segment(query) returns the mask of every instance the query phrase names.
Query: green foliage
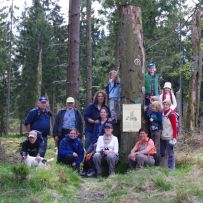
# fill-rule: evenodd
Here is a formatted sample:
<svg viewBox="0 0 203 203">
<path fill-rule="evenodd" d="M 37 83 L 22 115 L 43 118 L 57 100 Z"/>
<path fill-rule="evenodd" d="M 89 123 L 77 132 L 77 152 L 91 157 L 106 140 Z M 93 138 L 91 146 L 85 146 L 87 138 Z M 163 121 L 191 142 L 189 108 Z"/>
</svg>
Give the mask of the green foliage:
<svg viewBox="0 0 203 203">
<path fill-rule="evenodd" d="M 15 180 L 20 183 L 26 180 L 29 174 L 29 171 L 28 167 L 24 164 L 18 164 L 14 166 L 13 166 L 12 170 Z"/>
<path fill-rule="evenodd" d="M 161 177 L 157 177 L 154 181 L 155 187 L 161 190 L 165 191 L 169 191 L 172 187 L 172 185 L 165 180 L 164 177 L 160 176 Z"/>
</svg>

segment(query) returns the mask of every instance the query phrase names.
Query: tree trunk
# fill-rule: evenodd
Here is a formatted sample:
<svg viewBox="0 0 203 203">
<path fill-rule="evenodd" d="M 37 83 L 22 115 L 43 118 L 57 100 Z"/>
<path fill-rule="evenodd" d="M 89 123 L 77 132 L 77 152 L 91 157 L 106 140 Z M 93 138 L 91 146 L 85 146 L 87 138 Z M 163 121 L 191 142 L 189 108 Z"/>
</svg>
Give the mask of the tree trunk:
<svg viewBox="0 0 203 203">
<path fill-rule="evenodd" d="M 143 31 L 142 24 L 141 11 L 140 7 L 130 5 L 120 6 L 120 19 L 121 17 L 120 24 L 120 41 L 119 45 L 120 63 L 121 90 L 121 103 L 126 104 L 133 103 L 133 101 L 138 100 L 143 104 L 143 94 L 142 90 L 144 86 L 145 59 L 145 52 L 143 42 Z M 127 155 L 130 151 L 134 144 L 137 139 L 138 135 L 137 133 L 130 133 L 122 132 L 121 139 L 121 155 L 125 157 L 123 157 L 124 161 L 127 160 Z"/>
<path fill-rule="evenodd" d="M 189 101 L 188 110 L 188 114 L 187 118 L 189 119 L 189 131 L 193 131 L 198 128 L 199 124 L 199 120 L 200 102 L 200 90 L 201 86 L 202 70 L 202 65 L 201 46 L 201 38 L 200 19 L 200 11 L 197 9 L 193 16 L 192 35 L 192 41 L 193 61 L 191 69 L 192 71 L 192 76 L 190 84 Z"/>
<path fill-rule="evenodd" d="M 11 86 L 11 76 L 12 60 L 12 48 L 13 32 L 13 28 L 12 30 L 13 26 L 13 0 L 12 0 L 10 10 L 10 24 L 9 45 L 9 63 L 8 68 L 7 85 L 7 99 L 6 116 L 6 127 L 5 131 L 6 135 L 8 135 L 9 129 L 9 120 L 10 108 Z"/>
<path fill-rule="evenodd" d="M 80 0 L 73 0 L 75 1 L 70 0 L 69 5 L 69 37 L 68 58 L 68 62 L 67 81 L 67 95 L 70 96 L 74 97 L 78 102 L 79 98 L 79 56 L 80 36 Z"/>
<path fill-rule="evenodd" d="M 87 83 L 86 92 L 86 97 L 87 105 L 91 100 L 92 102 L 92 38 L 91 21 L 91 5 L 92 1 L 91 0 L 87 0 L 87 80 L 86 85 Z"/>
<path fill-rule="evenodd" d="M 37 71 L 36 86 L 36 102 L 39 97 L 40 95 L 41 97 L 42 82 L 42 49 L 40 49 L 39 54 L 38 62 Z"/>
</svg>

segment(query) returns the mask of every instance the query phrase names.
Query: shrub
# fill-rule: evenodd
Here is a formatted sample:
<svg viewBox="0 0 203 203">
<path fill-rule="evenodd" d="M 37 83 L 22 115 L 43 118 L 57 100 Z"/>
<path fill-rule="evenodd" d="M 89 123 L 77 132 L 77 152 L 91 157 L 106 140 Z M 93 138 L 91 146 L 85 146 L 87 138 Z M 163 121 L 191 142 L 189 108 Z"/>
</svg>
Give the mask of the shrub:
<svg viewBox="0 0 203 203">
<path fill-rule="evenodd" d="M 16 181 L 21 182 L 25 181 L 27 178 L 29 174 L 29 170 L 27 166 L 24 164 L 18 164 L 14 166 L 13 166 L 12 170 L 14 177 L 16 180 Z"/>
</svg>

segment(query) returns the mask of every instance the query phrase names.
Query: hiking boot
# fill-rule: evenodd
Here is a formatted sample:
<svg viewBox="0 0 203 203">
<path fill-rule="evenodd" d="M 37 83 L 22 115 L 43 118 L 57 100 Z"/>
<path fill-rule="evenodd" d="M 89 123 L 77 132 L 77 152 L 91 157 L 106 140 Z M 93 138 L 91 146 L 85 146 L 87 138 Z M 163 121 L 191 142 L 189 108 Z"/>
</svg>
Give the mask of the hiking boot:
<svg viewBox="0 0 203 203">
<path fill-rule="evenodd" d="M 115 172 L 111 172 L 109 175 L 109 177 L 114 177 L 116 175 Z"/>
<path fill-rule="evenodd" d="M 87 177 L 92 177 L 96 175 L 95 171 L 92 169 L 93 170 L 89 170 L 87 174 Z"/>
</svg>

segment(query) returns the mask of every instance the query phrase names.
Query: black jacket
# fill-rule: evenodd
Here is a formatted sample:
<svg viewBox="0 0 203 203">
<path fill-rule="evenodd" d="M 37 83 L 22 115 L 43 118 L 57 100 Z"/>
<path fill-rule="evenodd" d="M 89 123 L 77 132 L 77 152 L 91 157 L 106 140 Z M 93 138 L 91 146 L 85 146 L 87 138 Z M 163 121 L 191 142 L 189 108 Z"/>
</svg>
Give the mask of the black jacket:
<svg viewBox="0 0 203 203">
<path fill-rule="evenodd" d="M 66 108 L 61 110 L 57 113 L 57 114 L 55 118 L 55 120 L 53 130 L 53 135 L 54 137 L 57 136 L 59 137 L 62 136 L 62 133 L 63 119 L 66 112 Z M 79 134 L 78 138 L 82 139 L 83 131 L 83 125 L 81 113 L 75 108 L 74 107 L 75 117 L 76 122 L 75 124 L 77 131 L 78 129 Z"/>
</svg>

